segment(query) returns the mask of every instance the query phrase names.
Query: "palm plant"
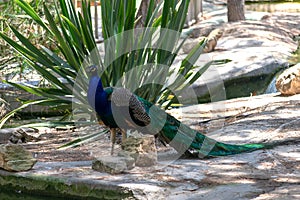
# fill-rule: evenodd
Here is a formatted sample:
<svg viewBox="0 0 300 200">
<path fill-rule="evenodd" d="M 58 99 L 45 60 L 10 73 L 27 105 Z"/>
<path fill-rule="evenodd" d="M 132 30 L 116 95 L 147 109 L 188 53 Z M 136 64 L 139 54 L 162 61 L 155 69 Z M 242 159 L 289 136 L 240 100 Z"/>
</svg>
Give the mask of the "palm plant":
<svg viewBox="0 0 300 200">
<path fill-rule="evenodd" d="M 93 34 L 90 1 L 83 0 L 81 12 L 77 12 L 71 0 L 59 0 L 55 5 L 54 13 L 43 3 L 44 18 L 39 15 L 30 4 L 23 0 L 15 0 L 16 4 L 40 27 L 49 35 L 49 42 L 56 47 L 51 49 L 39 44 L 34 45 L 31 41 L 19 32 L 15 27 L 8 25 L 18 40 L 18 43 L 1 31 L 0 36 L 20 54 L 24 57 L 26 64 L 39 73 L 48 83 L 48 87 L 39 87 L 32 85 L 14 83 L 9 81 L 5 82 L 40 97 L 39 99 L 30 101 L 22 101 L 23 105 L 7 114 L 0 122 L 0 128 L 6 120 L 22 109 L 30 105 L 46 105 L 53 109 L 62 109 L 66 111 L 64 118 L 69 117 L 72 110 L 76 109 L 80 112 L 90 112 L 86 99 L 86 89 L 87 77 L 82 66 L 90 62 L 98 65 L 102 68 L 101 75 L 105 86 L 115 86 L 127 71 L 129 72 L 137 66 L 142 66 L 151 63 L 151 68 L 138 68 L 137 74 L 130 74 L 131 78 L 138 77 L 137 81 L 143 89 L 137 89 L 136 93 L 150 101 L 158 104 L 166 108 L 178 100 L 173 94 L 187 87 L 200 77 L 203 72 L 216 61 L 209 62 L 198 71 L 194 65 L 201 53 L 206 41 L 201 41 L 181 63 L 180 67 L 175 68 L 171 67 L 181 47 L 185 40 L 180 38 L 189 4 L 189 0 L 174 0 L 162 1 L 157 7 L 154 0 L 150 0 L 145 26 L 150 28 L 140 29 L 137 38 L 134 31 L 129 31 L 135 27 L 137 10 L 138 6 L 135 0 L 123 0 L 101 1 L 102 26 L 103 36 L 105 40 L 105 56 L 101 60 Z M 173 80 L 168 85 L 142 84 L 153 77 L 151 70 L 153 68 L 164 75 L 159 78 L 166 82 L 173 76 Z M 117 51 L 120 49 L 134 49 L 131 51 Z M 169 67 L 168 71 L 164 70 L 161 65 Z M 92 61 L 86 58 L 92 56 Z"/>
<path fill-rule="evenodd" d="M 23 0 L 15 0 L 16 4 L 44 30 L 49 35 L 48 40 L 58 49 L 57 53 L 43 45 L 35 45 L 27 38 L 18 31 L 15 27 L 8 25 L 14 35 L 19 41 L 17 42 L 3 33 L 0 33 L 0 36 L 20 54 L 24 57 L 26 64 L 36 71 L 49 83 L 49 87 L 37 87 L 33 85 L 18 84 L 8 81 L 5 82 L 40 97 L 38 100 L 28 101 L 22 101 L 23 105 L 7 114 L 0 122 L 0 127 L 4 124 L 6 120 L 12 116 L 18 111 L 30 105 L 46 105 L 53 109 L 62 109 L 66 110 L 66 114 L 69 114 L 72 108 L 72 101 L 73 93 L 72 88 L 81 64 L 89 51 L 95 48 L 96 44 L 92 32 L 92 27 L 89 4 L 83 0 L 82 9 L 84 16 L 76 12 L 71 0 L 66 1 L 60 0 L 58 6 L 55 2 L 55 10 L 56 16 L 55 18 L 44 3 L 43 7 L 45 18 L 40 17 L 30 4 Z M 84 103 L 86 99 L 81 95 L 76 95 L 77 102 Z"/>
<path fill-rule="evenodd" d="M 200 73 L 192 73 L 193 65 L 200 55 L 205 41 L 202 41 L 184 60 L 179 68 L 171 70 L 171 67 L 184 41 L 180 43 L 180 38 L 188 9 L 189 1 L 178 1 L 174 0 L 168 1 L 161 1 L 156 7 L 155 0 L 150 1 L 147 15 L 145 22 L 145 28 L 139 29 L 133 29 L 135 26 L 136 13 L 134 9 L 129 9 L 136 6 L 134 1 L 130 0 L 126 1 L 118 0 L 112 1 L 103 1 L 101 6 L 103 25 L 103 35 L 106 42 L 105 47 L 106 52 L 104 62 L 105 70 L 103 70 L 103 79 L 104 85 L 116 85 L 126 72 L 129 74 L 124 83 L 126 87 L 136 89 L 135 93 L 151 102 L 162 105 L 166 108 L 175 101 L 174 95 L 170 98 L 170 94 L 183 89 L 182 85 L 186 86 L 199 77 Z M 172 74 L 175 81 L 166 86 L 163 83 L 170 79 Z M 146 66 L 150 64 L 149 70 L 138 66 Z M 157 17 L 157 13 L 163 13 Z M 114 9 L 116 12 L 109 12 Z M 210 66 L 206 64 L 205 68 Z M 134 71 L 134 73 L 129 72 Z"/>
</svg>

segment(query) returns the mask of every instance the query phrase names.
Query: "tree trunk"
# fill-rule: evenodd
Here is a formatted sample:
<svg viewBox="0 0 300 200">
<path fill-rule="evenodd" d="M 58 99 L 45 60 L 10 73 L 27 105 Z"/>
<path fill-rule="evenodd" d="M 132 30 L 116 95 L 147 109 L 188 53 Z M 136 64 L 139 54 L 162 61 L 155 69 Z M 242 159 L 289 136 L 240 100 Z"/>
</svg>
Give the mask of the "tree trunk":
<svg viewBox="0 0 300 200">
<path fill-rule="evenodd" d="M 228 10 L 227 14 L 228 18 L 228 22 L 233 22 L 243 20 L 245 20 L 245 0 L 228 0 L 227 3 L 227 8 Z"/>
<path fill-rule="evenodd" d="M 137 28 L 144 27 L 145 23 L 145 22 L 147 15 L 149 4 L 149 0 L 142 0 L 140 7 L 138 11 L 137 16 L 139 19 L 139 20 L 136 25 Z"/>
</svg>

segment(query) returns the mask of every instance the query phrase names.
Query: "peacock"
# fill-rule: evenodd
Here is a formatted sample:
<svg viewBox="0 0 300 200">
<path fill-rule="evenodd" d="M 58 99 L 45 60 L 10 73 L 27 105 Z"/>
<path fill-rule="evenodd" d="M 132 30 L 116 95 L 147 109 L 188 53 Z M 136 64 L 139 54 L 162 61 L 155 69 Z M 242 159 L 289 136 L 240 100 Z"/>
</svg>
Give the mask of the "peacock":
<svg viewBox="0 0 300 200">
<path fill-rule="evenodd" d="M 114 145 L 116 141 L 116 135 L 117 129 L 120 129 L 122 133 L 122 142 L 126 137 L 126 129 L 136 130 L 144 134 L 152 134 L 159 138 L 159 140 L 171 146 L 178 152 L 185 153 L 190 151 L 189 155 L 195 155 L 201 158 L 205 158 L 232 155 L 271 147 L 271 144 L 243 144 L 239 145 L 222 143 L 210 138 L 182 123 L 174 117 L 164 111 L 157 106 L 142 98 L 134 94 L 127 89 L 123 88 L 116 88 L 112 87 L 104 88 L 102 84 L 101 79 L 98 74 L 98 69 L 96 65 L 93 65 L 86 68 L 90 78 L 87 93 L 87 98 L 90 106 L 94 109 L 101 121 L 110 129 L 112 146 L 111 154 L 113 154 Z"/>
</svg>

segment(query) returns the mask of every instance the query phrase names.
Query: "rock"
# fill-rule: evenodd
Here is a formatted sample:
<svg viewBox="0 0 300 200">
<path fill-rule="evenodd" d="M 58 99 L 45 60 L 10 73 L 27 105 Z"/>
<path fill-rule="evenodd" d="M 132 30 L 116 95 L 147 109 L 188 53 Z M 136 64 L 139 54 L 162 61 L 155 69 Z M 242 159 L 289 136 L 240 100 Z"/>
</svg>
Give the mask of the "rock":
<svg viewBox="0 0 300 200">
<path fill-rule="evenodd" d="M 105 157 L 98 158 L 98 159 L 93 161 L 92 165 L 92 169 L 96 170 L 97 171 L 104 172 L 112 174 L 118 174 L 134 168 L 134 159 L 130 157 L 117 156 L 103 156 Z"/>
<path fill-rule="evenodd" d="M 204 37 L 200 37 L 196 39 L 187 39 L 183 45 L 182 48 L 183 53 L 186 54 L 190 53 L 191 50 L 201 41 L 202 41 L 202 39 L 206 38 Z"/>
<path fill-rule="evenodd" d="M 188 33 L 189 33 L 189 37 L 193 38 L 197 38 L 202 36 L 206 37 L 217 27 L 215 26 L 205 26 L 197 27 L 198 26 L 191 28 Z"/>
<path fill-rule="evenodd" d="M 143 167 L 155 165 L 157 162 L 157 152 L 155 144 L 155 140 L 154 136 L 150 135 L 144 135 L 140 137 L 130 137 L 125 140 L 122 144 L 122 148 L 126 153 L 128 155 L 133 158 L 134 158 L 136 167 L 137 166 Z"/>
<path fill-rule="evenodd" d="M 298 64 L 286 70 L 277 78 L 276 85 L 277 90 L 281 92 L 281 94 L 286 95 L 290 95 L 299 94 L 300 92 L 300 63 L 298 63 Z"/>
<path fill-rule="evenodd" d="M 207 37 L 207 42 L 203 50 L 203 53 L 208 53 L 214 51 L 215 48 L 217 44 L 218 39 L 222 36 L 223 32 L 221 29 L 216 29 L 212 31 L 211 32 Z M 196 39 L 190 39 L 184 43 L 183 47 L 182 48 L 183 52 L 187 54 L 190 53 L 190 52 L 198 43 L 202 41 L 205 37 L 201 36 Z"/>
<path fill-rule="evenodd" d="M 27 142 L 36 141 L 40 140 L 40 135 L 41 135 L 38 130 L 31 128 L 9 128 L 5 129 L 1 129 L 0 132 L 0 144 L 5 144 L 9 142 L 9 141 L 16 144 L 16 143 L 20 142 L 21 143 Z"/>
<path fill-rule="evenodd" d="M 41 139 L 39 138 L 40 134 L 39 131 L 35 129 L 31 128 L 19 128 L 13 132 L 11 138 L 10 136 L 10 140 L 12 143 L 16 143 L 20 141 L 23 143 L 28 142 L 34 141 L 38 141 Z"/>
<path fill-rule="evenodd" d="M 2 168 L 8 171 L 26 171 L 31 169 L 36 162 L 36 159 L 33 158 L 32 153 L 25 149 L 23 146 L 14 144 L 4 144 L 0 145 L 0 168 Z"/>
<path fill-rule="evenodd" d="M 246 12 L 246 18 L 252 20 L 230 23 L 223 23 L 227 21 L 226 13 L 228 9 L 225 7 L 217 12 L 217 7 L 204 6 L 206 12 L 211 12 L 213 19 L 204 20 L 192 27 L 192 35 L 199 36 L 199 30 L 210 30 L 210 27 L 223 30 L 223 35 L 218 41 L 217 50 L 201 55 L 195 65 L 200 67 L 195 69 L 195 71 L 212 60 L 227 59 L 232 61 L 221 65 L 213 65 L 209 68 L 208 72 L 203 74 L 200 78 L 189 87 L 193 92 L 185 96 L 187 100 L 193 99 L 196 93 L 198 102 L 203 102 L 218 101 L 231 98 L 242 97 L 253 95 L 264 94 L 270 83 L 277 72 L 289 65 L 290 59 L 290 53 L 286 52 L 293 52 L 297 47 L 296 42 L 291 38 L 291 34 L 296 35 L 300 33 L 299 27 L 300 19 L 298 13 L 271 13 L 268 20 L 260 20 L 266 13 L 250 12 Z M 212 91 L 221 91 L 223 86 L 226 88 L 222 91 L 226 95 L 219 95 L 222 93 Z M 180 67 L 181 59 L 179 61 L 177 66 Z M 194 39 L 188 39 L 187 44 Z M 185 54 L 181 56 L 184 58 Z"/>
</svg>

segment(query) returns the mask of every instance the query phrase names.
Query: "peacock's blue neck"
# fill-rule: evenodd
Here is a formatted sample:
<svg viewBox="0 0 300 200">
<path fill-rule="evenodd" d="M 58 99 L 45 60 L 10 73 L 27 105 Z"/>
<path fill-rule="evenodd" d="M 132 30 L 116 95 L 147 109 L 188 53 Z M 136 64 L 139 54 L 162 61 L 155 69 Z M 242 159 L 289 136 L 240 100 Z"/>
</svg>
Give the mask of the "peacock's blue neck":
<svg viewBox="0 0 300 200">
<path fill-rule="evenodd" d="M 107 94 L 103 88 L 103 86 L 100 78 L 98 75 L 94 75 L 90 78 L 87 96 L 88 101 L 91 107 L 95 109 L 96 112 L 100 115 L 107 114 L 109 111 L 110 113 L 110 104 L 108 101 Z"/>
</svg>

